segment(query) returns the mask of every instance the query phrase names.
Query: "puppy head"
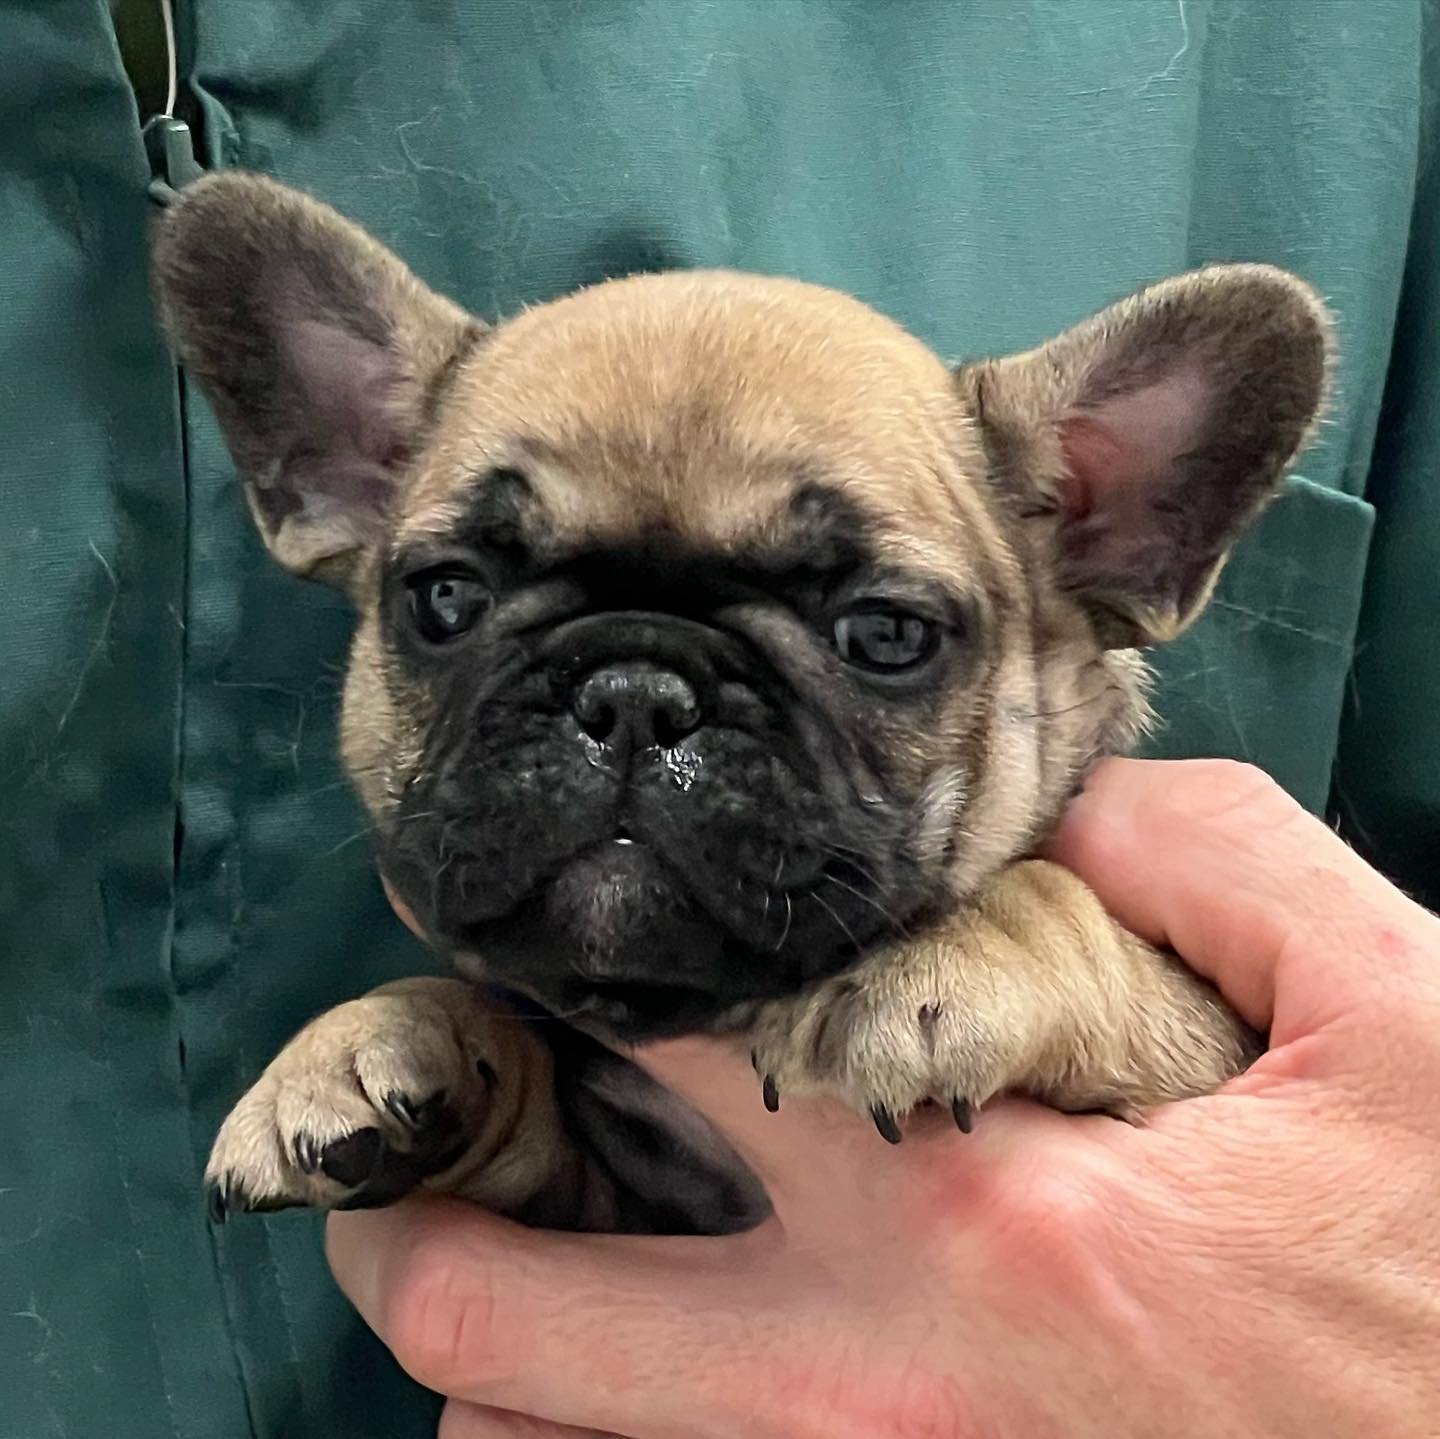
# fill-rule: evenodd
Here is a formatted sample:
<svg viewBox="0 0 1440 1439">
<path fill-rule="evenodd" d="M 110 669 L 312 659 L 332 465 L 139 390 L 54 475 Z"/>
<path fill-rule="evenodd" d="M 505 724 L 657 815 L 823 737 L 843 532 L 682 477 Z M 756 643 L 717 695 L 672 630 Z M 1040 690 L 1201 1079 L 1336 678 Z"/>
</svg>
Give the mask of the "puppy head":
<svg viewBox="0 0 1440 1439">
<path fill-rule="evenodd" d="M 848 297 L 794 282 L 708 272 L 635 277 L 586 290 L 490 329 L 422 286 L 393 256 L 326 207 L 261 178 L 228 174 L 198 182 L 161 223 L 156 246 L 157 297 L 175 348 L 218 412 L 265 543 L 285 566 L 345 585 L 360 613 L 341 724 L 347 763 L 373 819 L 385 875 L 423 927 L 493 977 L 632 1038 L 726 1023 L 752 1001 L 788 992 L 935 915 L 1037 840 L 1094 758 L 1132 740 L 1146 719 L 1139 647 L 1170 639 L 1200 613 L 1233 540 L 1273 493 L 1313 425 L 1325 389 L 1330 327 L 1303 284 L 1268 267 L 1220 267 L 1155 286 L 1028 354 L 951 370 L 903 330 Z"/>
</svg>

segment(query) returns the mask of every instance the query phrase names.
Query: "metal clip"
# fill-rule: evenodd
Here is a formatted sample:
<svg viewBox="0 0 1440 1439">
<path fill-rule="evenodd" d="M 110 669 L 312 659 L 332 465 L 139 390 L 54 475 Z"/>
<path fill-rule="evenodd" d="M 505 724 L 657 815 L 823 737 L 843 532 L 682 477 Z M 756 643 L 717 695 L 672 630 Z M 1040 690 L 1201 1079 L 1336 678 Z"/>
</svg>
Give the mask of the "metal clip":
<svg viewBox="0 0 1440 1439">
<path fill-rule="evenodd" d="M 193 139 L 188 125 L 174 116 L 178 94 L 178 58 L 172 0 L 159 0 L 166 47 L 167 73 L 167 94 L 164 112 L 152 118 L 143 125 L 142 136 L 152 176 L 148 191 L 151 198 L 163 206 L 171 204 L 180 189 L 205 173 L 195 158 Z"/>
<path fill-rule="evenodd" d="M 160 115 L 153 118 L 144 125 L 142 135 L 153 178 L 147 190 L 151 198 L 162 206 L 171 204 L 182 187 L 200 177 L 205 172 L 195 159 L 192 135 L 187 123 L 171 116 Z"/>
</svg>

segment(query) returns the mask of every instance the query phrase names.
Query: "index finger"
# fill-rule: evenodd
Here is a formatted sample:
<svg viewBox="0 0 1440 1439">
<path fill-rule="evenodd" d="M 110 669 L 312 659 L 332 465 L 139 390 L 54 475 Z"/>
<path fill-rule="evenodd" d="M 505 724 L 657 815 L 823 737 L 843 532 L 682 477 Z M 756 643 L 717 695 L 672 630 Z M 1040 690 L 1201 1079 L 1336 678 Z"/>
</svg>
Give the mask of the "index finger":
<svg viewBox="0 0 1440 1439">
<path fill-rule="evenodd" d="M 1413 998 L 1415 986 L 1436 987 L 1440 922 L 1398 891 L 1258 769 L 1228 762 L 1111 760 L 1098 768 L 1065 817 L 1047 852 L 1087 881 L 1121 924 L 1153 942 L 1174 948 L 1192 967 L 1212 980 L 1245 1018 L 1280 1044 L 1347 1014 Z"/>
</svg>

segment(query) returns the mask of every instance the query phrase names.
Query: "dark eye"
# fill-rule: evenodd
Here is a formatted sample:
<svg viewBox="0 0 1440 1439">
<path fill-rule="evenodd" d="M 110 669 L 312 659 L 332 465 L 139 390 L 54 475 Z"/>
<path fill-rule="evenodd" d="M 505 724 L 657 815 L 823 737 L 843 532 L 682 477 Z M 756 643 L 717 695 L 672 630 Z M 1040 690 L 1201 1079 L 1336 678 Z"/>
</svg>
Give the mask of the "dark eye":
<svg viewBox="0 0 1440 1439">
<path fill-rule="evenodd" d="M 434 643 L 439 643 L 458 637 L 473 627 L 490 603 L 489 591 L 481 581 L 470 576 L 442 573 L 420 576 L 410 582 L 410 603 L 417 627 L 424 638 Z"/>
<path fill-rule="evenodd" d="M 891 607 L 872 605 L 851 610 L 839 616 L 834 623 L 834 640 L 837 651 L 846 662 L 871 672 L 893 673 L 913 668 L 930 658 L 936 649 L 937 631 L 931 622 L 915 614 Z"/>
</svg>

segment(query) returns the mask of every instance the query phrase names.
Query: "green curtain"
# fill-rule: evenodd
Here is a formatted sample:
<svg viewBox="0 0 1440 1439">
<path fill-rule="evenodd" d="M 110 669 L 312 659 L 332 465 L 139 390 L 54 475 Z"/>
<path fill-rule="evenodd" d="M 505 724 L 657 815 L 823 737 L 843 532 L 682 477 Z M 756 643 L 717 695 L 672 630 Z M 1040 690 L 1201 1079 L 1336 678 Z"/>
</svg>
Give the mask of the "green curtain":
<svg viewBox="0 0 1440 1439">
<path fill-rule="evenodd" d="M 1440 10 L 1429 0 L 431 0 L 178 0 L 183 107 L 203 126 L 205 163 L 261 168 L 326 198 L 393 245 L 430 282 L 488 316 L 635 268 L 718 264 L 798 275 L 856 292 L 956 359 L 1030 344 L 1142 282 L 1212 259 L 1261 259 L 1289 266 L 1318 284 L 1338 314 L 1344 362 L 1331 421 L 1289 492 L 1243 545 L 1205 622 L 1162 660 L 1163 754 L 1230 754 L 1260 763 L 1415 891 L 1440 899 L 1440 649 L 1440 245 L 1435 136 Z M 153 326 L 145 270 L 148 171 L 136 102 L 103 0 L 12 0 L 0 17 L 0 785 L 0 1436 L 32 1439 L 88 1434 L 405 1439 L 433 1432 L 435 1403 L 404 1380 L 346 1309 L 325 1276 L 312 1215 L 207 1224 L 198 1173 L 222 1112 L 304 1017 L 427 961 L 388 914 L 370 868 L 360 815 L 339 774 L 332 730 L 349 620 L 335 596 L 280 575 L 261 554 L 211 419 L 171 366 Z"/>
</svg>

